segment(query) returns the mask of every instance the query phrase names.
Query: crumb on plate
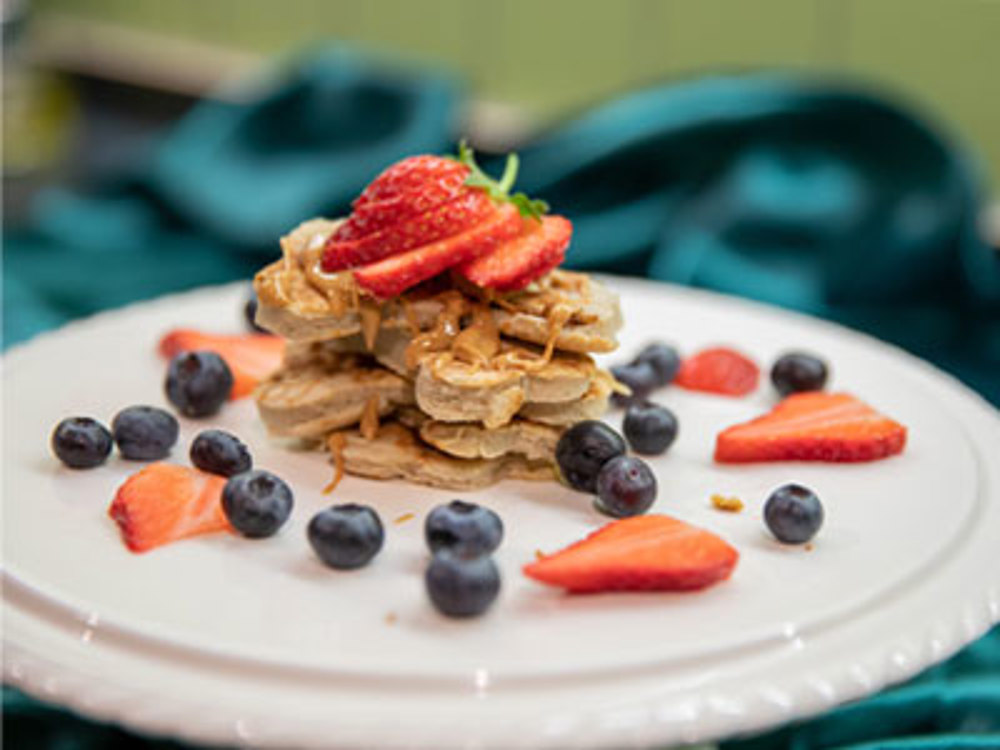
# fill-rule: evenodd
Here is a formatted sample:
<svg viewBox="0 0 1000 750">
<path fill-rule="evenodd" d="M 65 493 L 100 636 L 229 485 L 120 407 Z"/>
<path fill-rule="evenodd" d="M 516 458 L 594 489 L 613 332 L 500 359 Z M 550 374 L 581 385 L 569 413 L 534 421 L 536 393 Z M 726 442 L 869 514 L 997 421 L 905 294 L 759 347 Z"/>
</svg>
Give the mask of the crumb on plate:
<svg viewBox="0 0 1000 750">
<path fill-rule="evenodd" d="M 719 494 L 713 494 L 710 499 L 714 508 L 728 512 L 741 512 L 744 508 L 744 504 L 742 500 L 735 496 L 726 496 Z"/>
</svg>

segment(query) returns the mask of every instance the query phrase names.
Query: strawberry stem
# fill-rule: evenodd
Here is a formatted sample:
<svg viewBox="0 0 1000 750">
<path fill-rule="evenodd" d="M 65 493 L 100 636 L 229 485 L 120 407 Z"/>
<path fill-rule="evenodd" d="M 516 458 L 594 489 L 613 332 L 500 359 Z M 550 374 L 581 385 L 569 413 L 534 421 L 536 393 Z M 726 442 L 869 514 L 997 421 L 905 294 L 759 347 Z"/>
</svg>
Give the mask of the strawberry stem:
<svg viewBox="0 0 1000 750">
<path fill-rule="evenodd" d="M 474 151 L 463 138 L 459 145 L 459 153 L 457 157 L 449 157 L 467 166 L 470 171 L 464 185 L 484 189 L 494 201 L 507 202 L 516 206 L 523 217 L 538 220 L 550 209 L 546 201 L 531 199 L 522 192 L 510 194 L 516 179 L 519 168 L 519 159 L 516 153 L 508 154 L 504 171 L 499 181 L 495 180 L 484 172 L 476 162 Z"/>
</svg>

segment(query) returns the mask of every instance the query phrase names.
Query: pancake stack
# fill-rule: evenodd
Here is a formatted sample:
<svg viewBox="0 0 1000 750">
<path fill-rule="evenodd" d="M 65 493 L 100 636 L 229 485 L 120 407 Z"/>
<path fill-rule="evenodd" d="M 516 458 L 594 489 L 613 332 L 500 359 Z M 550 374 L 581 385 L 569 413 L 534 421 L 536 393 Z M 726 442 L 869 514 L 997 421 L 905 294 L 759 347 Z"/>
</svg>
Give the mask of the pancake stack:
<svg viewBox="0 0 1000 750">
<path fill-rule="evenodd" d="M 616 382 L 590 355 L 615 350 L 621 319 L 617 297 L 588 275 L 554 269 L 518 292 L 500 293 L 478 287 L 453 274 L 444 273 L 387 300 L 378 300 L 360 291 L 351 272 L 324 273 L 319 265 L 323 247 L 340 222 L 320 219 L 305 222 L 281 240 L 282 258 L 257 273 L 258 325 L 287 340 L 283 366 L 257 388 L 256 401 L 262 420 L 272 435 L 298 439 L 330 452 L 338 472 L 379 479 L 400 479 L 438 487 L 464 490 L 486 486 L 502 479 L 554 479 L 554 449 L 563 429 L 578 421 L 602 416 Z"/>
</svg>

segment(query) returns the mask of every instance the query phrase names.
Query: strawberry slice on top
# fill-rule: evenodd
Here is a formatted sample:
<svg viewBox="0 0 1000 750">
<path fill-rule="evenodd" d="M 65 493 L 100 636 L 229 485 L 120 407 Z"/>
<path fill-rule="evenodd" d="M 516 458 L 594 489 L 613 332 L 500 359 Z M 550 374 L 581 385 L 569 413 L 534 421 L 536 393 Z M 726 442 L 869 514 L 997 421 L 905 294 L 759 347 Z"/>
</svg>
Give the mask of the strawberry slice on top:
<svg viewBox="0 0 1000 750">
<path fill-rule="evenodd" d="M 563 260 L 572 235 L 572 223 L 560 215 L 543 216 L 540 221 L 528 219 L 523 221 L 522 229 L 519 235 L 478 258 L 459 266 L 457 271 L 474 284 L 500 291 L 517 291 L 558 266 Z"/>
<path fill-rule="evenodd" d="M 702 589 L 724 580 L 731 575 L 739 559 L 737 550 L 713 533 L 665 515 L 650 514 L 628 518 L 607 524 L 589 536 L 552 555 L 544 556 L 523 568 L 525 575 L 542 583 L 560 587 L 574 593 L 592 593 L 608 591 L 688 591 Z"/>
<path fill-rule="evenodd" d="M 842 462 L 857 462 L 877 460 L 903 452 L 908 432 L 904 426 L 882 414 L 850 394 L 842 393 L 808 392 L 790 395 L 766 414 L 748 422 L 730 427 L 719 434 L 716 439 L 715 460 L 723 463 L 792 460 Z"/>
<path fill-rule="evenodd" d="M 346 241 L 328 241 L 324 248 L 321 265 L 327 272 L 343 270 L 372 263 L 413 248 L 460 233 L 484 221 L 497 210 L 493 200 L 482 190 L 469 190 L 457 197 L 426 212 L 412 216 L 395 224 L 388 225 L 357 239 Z"/>
<path fill-rule="evenodd" d="M 496 209 L 491 217 L 460 234 L 433 242 L 355 270 L 354 275 L 358 284 L 374 296 L 385 299 L 398 295 L 407 289 L 444 271 L 453 266 L 492 251 L 497 245 L 514 236 L 520 231 L 521 219 L 516 209 L 509 204 Z"/>
<path fill-rule="evenodd" d="M 217 353 L 226 363 L 233 375 L 234 383 L 230 398 L 237 399 L 251 394 L 259 382 L 268 376 L 280 366 L 284 354 L 285 342 L 281 337 L 265 334 L 249 334 L 227 335 L 211 334 L 193 329 L 174 329 L 161 338 L 158 348 L 163 356 L 170 358 L 182 352 L 208 350 Z"/>
<path fill-rule="evenodd" d="M 338 242 L 356 239 L 431 210 L 458 197 L 463 191 L 470 169 L 466 164 L 452 158 L 430 155 L 420 155 L 404 159 L 388 167 L 373 180 L 352 204 L 352 214 L 333 234 L 331 241 Z"/>
</svg>

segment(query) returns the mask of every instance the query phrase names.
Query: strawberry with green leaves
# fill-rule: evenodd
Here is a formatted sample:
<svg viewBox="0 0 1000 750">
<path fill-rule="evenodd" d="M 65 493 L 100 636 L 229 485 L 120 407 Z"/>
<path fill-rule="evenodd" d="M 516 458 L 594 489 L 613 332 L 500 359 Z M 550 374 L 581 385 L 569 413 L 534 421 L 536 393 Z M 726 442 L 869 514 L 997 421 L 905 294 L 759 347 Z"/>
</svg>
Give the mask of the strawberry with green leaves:
<svg viewBox="0 0 1000 750">
<path fill-rule="evenodd" d="M 362 289 L 379 298 L 389 298 L 452 267 L 475 284 L 500 291 L 520 289 L 561 263 L 572 232 L 570 223 L 561 217 L 545 216 L 548 205 L 513 190 L 519 165 L 517 155 L 509 154 L 503 174 L 498 181 L 479 168 L 472 150 L 463 141 L 457 158 L 423 155 L 402 160 L 379 175 L 353 204 L 353 214 L 332 234 L 325 245 L 321 263 L 324 272 L 351 270 Z"/>
</svg>

